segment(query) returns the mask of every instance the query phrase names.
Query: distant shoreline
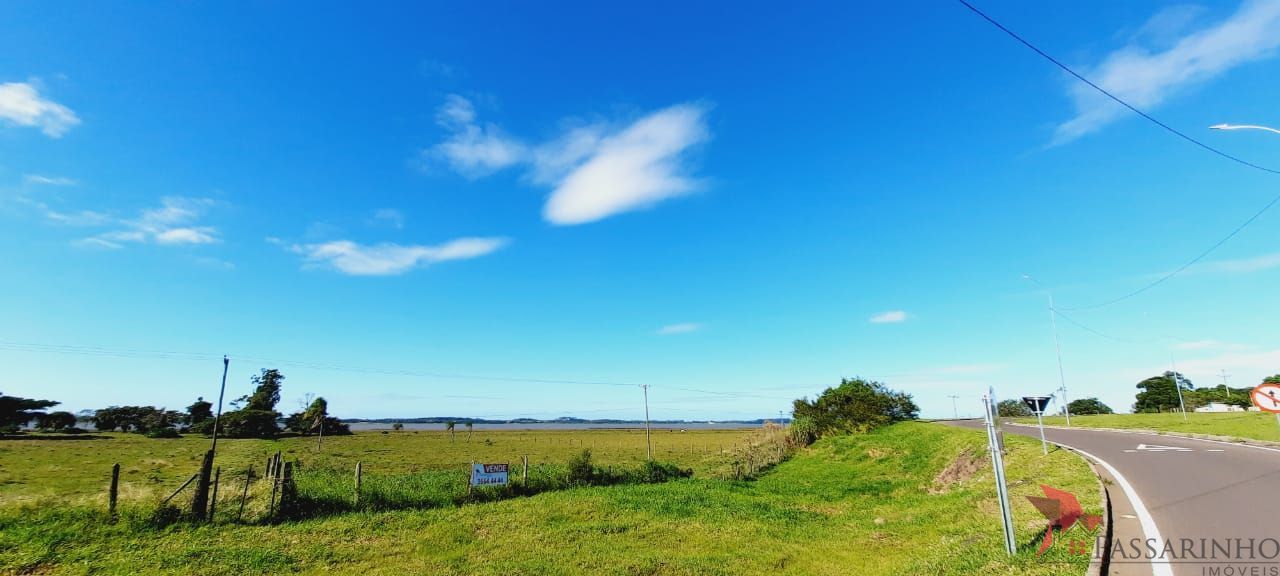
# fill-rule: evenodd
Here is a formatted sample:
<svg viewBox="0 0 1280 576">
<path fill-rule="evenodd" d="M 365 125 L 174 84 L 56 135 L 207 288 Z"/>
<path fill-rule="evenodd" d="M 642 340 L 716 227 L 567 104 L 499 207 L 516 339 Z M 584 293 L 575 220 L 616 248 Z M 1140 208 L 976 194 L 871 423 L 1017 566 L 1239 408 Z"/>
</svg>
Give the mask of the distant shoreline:
<svg viewBox="0 0 1280 576">
<path fill-rule="evenodd" d="M 595 425 L 619 425 L 628 427 L 645 424 L 645 420 L 599 419 L 584 419 L 569 417 L 564 417 L 550 420 L 526 418 L 504 419 L 500 420 L 492 419 L 458 417 L 418 417 L 414 418 L 381 418 L 375 419 L 357 418 L 341 419 L 341 422 L 349 424 L 446 424 L 450 422 L 463 425 L 470 423 L 474 425 L 549 424 L 574 425 L 588 424 Z M 766 422 L 788 423 L 790 418 L 770 419 L 761 418 L 749 420 L 649 420 L 650 426 L 695 425 L 762 425 Z"/>
</svg>

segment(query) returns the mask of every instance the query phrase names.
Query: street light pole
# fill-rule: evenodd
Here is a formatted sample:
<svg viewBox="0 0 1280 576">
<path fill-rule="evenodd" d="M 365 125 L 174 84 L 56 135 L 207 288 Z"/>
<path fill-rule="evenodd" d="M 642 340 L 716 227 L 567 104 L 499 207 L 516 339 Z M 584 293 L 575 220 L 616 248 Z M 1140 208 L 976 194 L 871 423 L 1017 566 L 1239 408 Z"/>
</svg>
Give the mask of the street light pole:
<svg viewBox="0 0 1280 576">
<path fill-rule="evenodd" d="M 956 395 L 952 395 L 948 396 L 953 400 L 953 409 L 954 419 L 959 420 L 958 414 L 957 399 L 960 397 Z"/>
<path fill-rule="evenodd" d="M 1045 289 L 1048 296 L 1049 305 L 1049 309 L 1051 313 L 1051 324 L 1060 379 L 1060 389 L 1067 428 L 1071 426 L 1069 407 L 1069 401 L 1066 386 L 1059 338 L 1056 326 L 1056 309 L 1053 298 L 1052 291 L 1029 275 L 1024 274 L 1023 278 L 1028 280 Z"/>
<path fill-rule="evenodd" d="M 645 422 L 646 448 L 647 460 L 652 461 L 652 448 L 650 432 L 649 410 L 647 398 L 647 392 L 649 385 L 643 384 L 641 387 L 644 393 L 645 411 Z"/>
<path fill-rule="evenodd" d="M 1280 134 L 1280 129 L 1259 125 L 1235 125 L 1224 123 L 1210 126 L 1210 129 L 1219 130 L 1260 130 Z"/>
</svg>

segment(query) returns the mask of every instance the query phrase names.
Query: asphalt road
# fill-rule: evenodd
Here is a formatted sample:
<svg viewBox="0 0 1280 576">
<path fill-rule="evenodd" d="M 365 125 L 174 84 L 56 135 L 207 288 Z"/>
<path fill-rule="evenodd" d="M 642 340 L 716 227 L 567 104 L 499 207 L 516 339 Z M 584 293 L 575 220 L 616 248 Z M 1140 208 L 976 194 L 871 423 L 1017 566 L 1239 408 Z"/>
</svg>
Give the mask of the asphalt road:
<svg viewBox="0 0 1280 576">
<path fill-rule="evenodd" d="M 1280 576 L 1280 450 L 1151 434 L 1126 433 L 1075 428 L 1070 430 L 1045 428 L 1046 440 L 1092 455 L 1110 466 L 1115 485 L 1110 486 L 1113 502 L 1122 495 L 1125 482 L 1137 497 L 1135 502 L 1122 502 L 1115 506 L 1117 539 L 1157 536 L 1172 543 L 1177 552 L 1166 563 L 1134 564 L 1113 555 L 1113 573 L 1189 576 Z M 1005 433 L 1039 437 L 1038 428 L 1004 424 Z M 958 421 L 957 425 L 982 429 L 982 421 Z M 1190 555 L 1183 550 L 1184 539 L 1190 539 L 1192 547 Z M 1214 544 L 1233 547 L 1230 552 L 1212 549 Z M 1254 544 L 1252 553 L 1246 548 L 1251 540 Z M 1202 538 L 1205 552 L 1199 552 Z"/>
</svg>

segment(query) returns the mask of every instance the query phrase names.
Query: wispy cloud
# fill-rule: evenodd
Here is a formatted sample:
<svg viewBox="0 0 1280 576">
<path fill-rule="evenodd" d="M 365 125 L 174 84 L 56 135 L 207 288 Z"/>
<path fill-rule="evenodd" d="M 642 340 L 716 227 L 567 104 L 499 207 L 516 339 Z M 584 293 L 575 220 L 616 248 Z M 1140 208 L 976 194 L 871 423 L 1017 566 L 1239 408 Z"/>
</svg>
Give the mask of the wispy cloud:
<svg viewBox="0 0 1280 576">
<path fill-rule="evenodd" d="M 28 174 L 24 176 L 24 182 L 29 184 L 53 186 L 73 186 L 77 184 L 76 180 L 65 177 L 58 177 L 35 174 Z"/>
<path fill-rule="evenodd" d="M 36 87 L 29 83 L 11 83 L 0 84 L 0 119 L 19 126 L 38 127 L 46 135 L 53 138 L 59 138 L 74 126 L 79 124 L 80 120 L 74 112 L 65 106 L 42 97 Z"/>
<path fill-rule="evenodd" d="M 118 249 L 129 243 L 152 243 L 162 245 L 210 244 L 219 241 L 216 228 L 199 224 L 199 220 L 215 202 L 209 198 L 164 197 L 159 207 L 145 210 L 136 218 L 119 220 L 109 219 L 104 215 L 88 212 L 81 212 L 83 218 L 92 217 L 106 219 L 109 223 L 117 224 L 118 228 L 76 241 L 78 245 L 103 248 Z M 56 220 L 55 213 L 48 213 L 49 217 Z"/>
<path fill-rule="evenodd" d="M 1180 342 L 1174 345 L 1175 349 L 1184 351 L 1201 350 L 1214 350 L 1237 349 L 1242 349 L 1248 347 L 1243 345 L 1224 342 L 1212 339 L 1203 339 L 1205 340 L 1189 341 Z"/>
<path fill-rule="evenodd" d="M 627 123 L 599 122 L 576 126 L 543 144 L 531 145 L 504 133 L 497 125 L 477 122 L 475 107 L 467 98 L 451 94 L 437 112 L 437 123 L 451 132 L 449 138 L 424 152 L 430 158 L 441 159 L 456 172 L 468 178 L 478 178 L 509 167 L 523 166 L 528 182 L 553 189 L 542 211 L 546 221 L 559 225 L 584 224 L 626 212 L 647 208 L 667 199 L 695 191 L 699 186 L 688 165 L 688 152 L 711 137 L 706 124 L 707 106 L 697 103 L 685 103 L 658 110 Z"/>
<path fill-rule="evenodd" d="M 341 240 L 315 244 L 296 244 L 289 247 L 291 251 L 302 255 L 307 263 L 327 266 L 344 274 L 360 276 L 381 276 L 402 274 L 415 268 L 446 261 L 471 259 L 492 253 L 509 243 L 509 239 L 497 237 L 475 237 L 456 239 L 436 246 L 408 245 L 385 243 L 374 245 L 363 245 L 347 240 Z"/>
<path fill-rule="evenodd" d="M 401 211 L 395 209 L 383 208 L 375 211 L 372 216 L 370 222 L 376 224 L 386 226 L 397 229 L 401 229 L 404 227 L 405 217 Z"/>
<path fill-rule="evenodd" d="M 427 155 L 443 159 L 451 169 L 468 178 L 479 178 L 523 161 L 527 156 L 527 149 L 522 143 L 508 136 L 495 124 L 477 124 L 475 106 L 464 97 L 454 94 L 448 96 L 445 103 L 437 110 L 436 123 L 451 133 L 449 137 L 429 150 Z"/>
<path fill-rule="evenodd" d="M 1204 271 L 1231 273 L 1250 273 L 1280 267 L 1280 253 L 1272 253 L 1249 258 L 1215 261 L 1204 265 Z"/>
<path fill-rule="evenodd" d="M 908 319 L 908 315 L 905 311 L 899 310 L 893 310 L 891 311 L 887 311 L 874 315 L 867 320 L 871 323 L 879 324 L 892 323 L 901 323 Z"/>
<path fill-rule="evenodd" d="M 678 323 L 676 324 L 672 324 L 661 327 L 656 333 L 660 335 L 669 335 L 682 334 L 694 332 L 701 330 L 704 326 L 699 323 Z"/>
<path fill-rule="evenodd" d="M 1158 12 L 1126 46 L 1109 54 L 1098 64 L 1081 72 L 1099 86 L 1141 108 L 1150 109 L 1159 105 L 1180 89 L 1208 81 L 1240 65 L 1274 56 L 1280 41 L 1280 3 L 1273 0 L 1246 0 L 1231 16 L 1220 22 L 1183 35 L 1170 41 L 1171 45 L 1162 50 L 1152 50 L 1139 44 L 1149 40 L 1153 29 L 1167 30 L 1172 24 L 1184 25 L 1189 17 L 1184 9 L 1175 7 L 1176 13 Z M 1098 130 L 1126 113 L 1122 107 L 1089 87 L 1072 80 L 1070 92 L 1076 111 L 1075 117 L 1057 127 L 1051 144 L 1062 144 Z"/>
</svg>

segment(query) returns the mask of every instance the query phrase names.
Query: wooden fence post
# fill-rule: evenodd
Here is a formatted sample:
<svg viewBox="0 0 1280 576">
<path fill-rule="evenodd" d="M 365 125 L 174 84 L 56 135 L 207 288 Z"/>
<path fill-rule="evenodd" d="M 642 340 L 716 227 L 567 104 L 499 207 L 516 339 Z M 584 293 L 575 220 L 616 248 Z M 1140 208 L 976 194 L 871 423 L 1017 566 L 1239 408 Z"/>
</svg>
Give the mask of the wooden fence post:
<svg viewBox="0 0 1280 576">
<path fill-rule="evenodd" d="M 527 487 L 528 481 L 528 456 L 524 455 L 522 458 L 522 485 Z"/>
<path fill-rule="evenodd" d="M 208 500 L 213 464 L 214 453 L 211 449 L 205 453 L 199 473 L 194 495 L 191 506 L 190 515 L 197 520 L 202 520 L 207 517 L 208 507 Z"/>
<path fill-rule="evenodd" d="M 217 467 L 215 471 L 212 490 L 212 494 L 209 505 L 208 519 L 211 523 L 213 521 L 214 515 L 216 509 L 218 490 L 220 482 L 220 467 Z"/>
<path fill-rule="evenodd" d="M 472 477 L 474 470 L 474 461 L 468 465 L 467 476 L 467 490 L 466 494 L 469 496 L 472 491 Z"/>
<path fill-rule="evenodd" d="M 118 490 L 118 482 L 120 467 L 120 463 L 113 464 L 109 493 L 109 516 L 115 518 L 116 514 L 116 510 Z"/>
<path fill-rule="evenodd" d="M 279 486 L 278 476 L 271 479 L 272 485 L 272 490 L 269 503 L 268 519 L 274 520 L 277 493 Z"/>
<path fill-rule="evenodd" d="M 251 464 L 247 471 L 244 487 L 242 493 L 242 497 L 236 519 L 237 524 L 241 521 L 242 516 L 247 498 L 247 492 L 249 488 L 249 485 L 253 475 L 253 468 Z"/>
<path fill-rule="evenodd" d="M 280 497 L 278 509 L 280 511 L 292 510 L 292 506 L 295 500 L 296 492 L 293 482 L 294 463 L 290 462 L 284 462 L 283 471 L 280 484 Z"/>
<path fill-rule="evenodd" d="M 354 492 L 353 505 L 358 508 L 359 507 L 362 481 L 362 462 L 357 461 L 355 472 L 355 488 Z"/>
</svg>

